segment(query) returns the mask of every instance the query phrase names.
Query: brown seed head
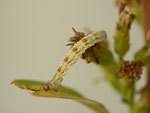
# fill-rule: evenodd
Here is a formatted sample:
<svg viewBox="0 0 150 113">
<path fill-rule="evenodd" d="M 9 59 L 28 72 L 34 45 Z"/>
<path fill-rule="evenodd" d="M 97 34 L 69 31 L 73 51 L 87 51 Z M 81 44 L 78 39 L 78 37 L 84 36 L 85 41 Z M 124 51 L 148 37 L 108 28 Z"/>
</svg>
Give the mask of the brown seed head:
<svg viewBox="0 0 150 113">
<path fill-rule="evenodd" d="M 134 81 L 140 78 L 140 73 L 141 75 L 143 68 L 142 70 L 143 63 L 140 61 L 130 61 L 132 62 L 128 61 L 123 61 L 123 63 L 120 67 L 119 71 L 117 72 L 118 76 L 122 77 L 127 76 L 128 76 L 128 78 L 132 80 L 133 81 Z"/>
</svg>

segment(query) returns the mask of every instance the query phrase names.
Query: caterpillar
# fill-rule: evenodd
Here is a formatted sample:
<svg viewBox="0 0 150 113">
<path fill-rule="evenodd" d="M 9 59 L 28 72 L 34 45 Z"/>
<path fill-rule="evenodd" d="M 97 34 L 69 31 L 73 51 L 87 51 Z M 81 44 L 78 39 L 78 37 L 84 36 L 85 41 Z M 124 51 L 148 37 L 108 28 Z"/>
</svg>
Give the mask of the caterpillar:
<svg viewBox="0 0 150 113">
<path fill-rule="evenodd" d="M 63 78 L 67 71 L 69 67 L 75 63 L 80 55 L 81 55 L 88 49 L 93 46 L 93 45 L 102 41 L 105 41 L 107 37 L 107 35 L 105 31 L 98 31 L 87 35 L 80 40 L 76 43 L 74 45 L 63 60 L 62 61 L 56 72 L 51 80 L 46 83 L 43 88 L 45 88 L 43 89 L 47 91 L 53 89 L 54 89 L 61 85 L 61 83 L 63 80 Z"/>
</svg>

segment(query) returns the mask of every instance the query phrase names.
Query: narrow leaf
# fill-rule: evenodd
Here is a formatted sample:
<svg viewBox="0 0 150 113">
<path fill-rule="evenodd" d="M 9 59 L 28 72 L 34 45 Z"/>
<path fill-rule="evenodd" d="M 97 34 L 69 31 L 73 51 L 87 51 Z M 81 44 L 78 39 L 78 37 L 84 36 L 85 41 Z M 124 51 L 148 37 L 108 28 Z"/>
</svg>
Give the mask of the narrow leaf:
<svg viewBox="0 0 150 113">
<path fill-rule="evenodd" d="M 104 106 L 98 102 L 96 101 L 85 98 L 80 94 L 76 91 L 72 89 L 65 87 L 59 87 L 54 90 L 49 91 L 45 91 L 44 92 L 43 87 L 46 82 L 43 82 L 32 80 L 16 79 L 18 80 L 14 80 L 11 84 L 13 84 L 18 87 L 22 89 L 26 89 L 27 92 L 33 96 L 42 97 L 53 98 L 70 99 L 74 100 L 90 108 L 97 113 L 108 113 L 108 112 Z"/>
</svg>

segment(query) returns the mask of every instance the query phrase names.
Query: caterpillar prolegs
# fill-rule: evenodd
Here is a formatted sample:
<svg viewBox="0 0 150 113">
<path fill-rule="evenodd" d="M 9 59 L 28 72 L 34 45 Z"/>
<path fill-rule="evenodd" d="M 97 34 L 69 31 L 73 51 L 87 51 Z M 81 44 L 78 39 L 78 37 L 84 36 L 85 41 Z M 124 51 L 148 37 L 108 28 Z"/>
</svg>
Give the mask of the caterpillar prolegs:
<svg viewBox="0 0 150 113">
<path fill-rule="evenodd" d="M 74 45 L 62 61 L 56 72 L 51 80 L 47 82 L 44 86 L 44 90 L 49 90 L 54 89 L 61 85 L 61 83 L 63 80 L 63 78 L 67 71 L 69 67 L 75 63 L 80 55 L 82 55 L 84 52 L 95 44 L 106 40 L 107 36 L 105 31 L 98 31 L 87 35 L 80 40 L 76 43 Z"/>
</svg>

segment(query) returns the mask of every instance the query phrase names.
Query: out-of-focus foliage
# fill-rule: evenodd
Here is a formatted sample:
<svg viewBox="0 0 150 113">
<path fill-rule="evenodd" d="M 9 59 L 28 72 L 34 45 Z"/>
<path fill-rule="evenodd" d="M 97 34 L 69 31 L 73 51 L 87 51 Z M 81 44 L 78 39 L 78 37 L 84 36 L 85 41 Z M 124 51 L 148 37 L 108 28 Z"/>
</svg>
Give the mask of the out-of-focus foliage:
<svg viewBox="0 0 150 113">
<path fill-rule="evenodd" d="M 137 54 L 136 52 L 134 59 L 135 57 L 135 60 L 139 60 L 143 62 L 145 65 L 149 63 L 150 61 L 150 42 L 146 43 L 138 52 L 137 50 Z"/>
</svg>

